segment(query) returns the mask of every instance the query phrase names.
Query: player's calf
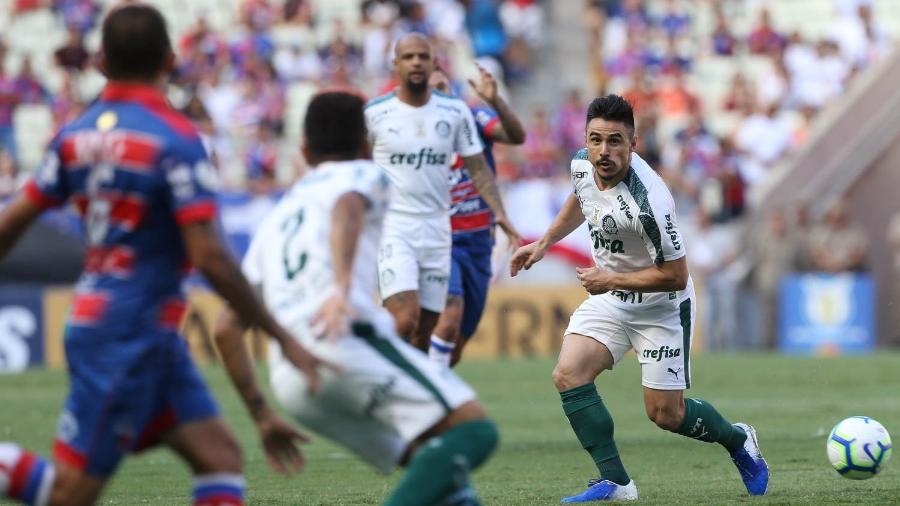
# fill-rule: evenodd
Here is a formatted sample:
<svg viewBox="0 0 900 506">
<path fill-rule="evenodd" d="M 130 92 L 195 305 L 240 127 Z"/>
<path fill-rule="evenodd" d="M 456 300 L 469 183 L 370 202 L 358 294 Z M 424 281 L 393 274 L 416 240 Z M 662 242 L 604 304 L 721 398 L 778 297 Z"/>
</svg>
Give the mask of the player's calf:
<svg viewBox="0 0 900 506">
<path fill-rule="evenodd" d="M 173 430 L 165 439 L 166 443 L 188 462 L 193 472 L 192 488 L 193 504 L 197 506 L 242 506 L 246 484 L 242 474 L 241 451 L 236 439 L 221 418 L 215 417 L 184 424 Z"/>
<path fill-rule="evenodd" d="M 685 410 L 682 391 L 668 391 L 645 388 L 645 407 L 648 418 L 656 424 L 659 428 L 672 432 L 677 432 L 681 426 L 685 415 Z"/>
</svg>

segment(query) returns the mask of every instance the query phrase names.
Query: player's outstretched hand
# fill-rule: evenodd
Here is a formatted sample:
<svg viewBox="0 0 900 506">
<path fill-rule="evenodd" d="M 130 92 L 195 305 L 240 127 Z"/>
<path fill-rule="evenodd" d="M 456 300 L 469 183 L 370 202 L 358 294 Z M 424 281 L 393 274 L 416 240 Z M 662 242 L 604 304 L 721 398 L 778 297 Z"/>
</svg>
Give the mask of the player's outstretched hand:
<svg viewBox="0 0 900 506">
<path fill-rule="evenodd" d="M 510 251 L 516 251 L 519 247 L 522 240 L 520 235 L 516 229 L 509 220 L 507 217 L 502 217 L 495 220 L 496 224 L 501 228 L 507 237 Z"/>
<path fill-rule="evenodd" d="M 273 470 L 281 474 L 288 475 L 302 471 L 305 464 L 305 459 L 297 444 L 309 442 L 310 438 L 297 430 L 271 410 L 268 410 L 262 415 L 256 421 L 262 444 L 269 463 Z"/>
<path fill-rule="evenodd" d="M 307 381 L 309 393 L 313 394 L 317 392 L 321 381 L 318 369 L 322 367 L 330 369 L 336 372 L 340 371 L 339 367 L 316 356 L 311 353 L 302 346 L 295 339 L 291 338 L 281 342 L 282 353 L 286 359 L 303 373 Z"/>
<path fill-rule="evenodd" d="M 614 288 L 611 285 L 611 279 L 608 272 L 595 267 L 584 268 L 576 267 L 576 274 L 586 291 L 592 295 L 596 295 L 608 292 Z"/>
<path fill-rule="evenodd" d="M 536 263 L 543 258 L 546 252 L 545 248 L 537 241 L 518 248 L 510 261 L 510 274 L 514 278 L 520 270 L 527 270 Z"/>
<path fill-rule="evenodd" d="M 492 74 L 476 63 L 476 66 L 479 72 L 479 79 L 477 82 L 468 78 L 468 82 L 472 87 L 479 97 L 489 104 L 493 104 L 496 100 L 498 96 L 498 88 L 497 83 Z"/>
<path fill-rule="evenodd" d="M 349 321 L 353 316 L 352 311 L 346 299 L 346 294 L 340 290 L 336 290 L 333 294 L 325 300 L 316 314 L 311 321 L 311 325 L 318 330 L 320 330 L 320 336 L 333 341 L 349 332 Z"/>
</svg>

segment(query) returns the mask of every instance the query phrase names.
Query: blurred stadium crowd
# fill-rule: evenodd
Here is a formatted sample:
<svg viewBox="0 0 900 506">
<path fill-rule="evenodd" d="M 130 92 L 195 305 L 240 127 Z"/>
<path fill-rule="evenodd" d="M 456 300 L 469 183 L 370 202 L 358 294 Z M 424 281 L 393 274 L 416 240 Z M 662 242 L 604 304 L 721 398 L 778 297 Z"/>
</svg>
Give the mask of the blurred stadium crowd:
<svg viewBox="0 0 900 506">
<path fill-rule="evenodd" d="M 764 185 L 785 158 L 808 142 L 816 119 L 845 92 L 854 77 L 893 50 L 900 27 L 900 12 L 886 0 L 820 0 L 816 9 L 804 10 L 811 2 L 746 0 L 593 0 L 577 3 L 586 36 L 591 89 L 560 88 L 534 96 L 515 93 L 544 69 L 548 45 L 565 48 L 569 29 L 554 23 L 550 1 L 529 0 L 156 0 L 171 24 L 180 61 L 170 98 L 196 122 L 220 168 L 224 188 L 235 195 L 266 196 L 276 193 L 305 169 L 297 148 L 304 104 L 321 87 L 357 90 L 371 97 L 392 88 L 390 44 L 405 32 L 418 31 L 433 37 L 441 65 L 458 78 L 457 90 L 465 95 L 465 78 L 475 60 L 502 78 L 518 102 L 513 104 L 528 128 L 524 147 L 496 147 L 498 177 L 503 181 L 511 214 L 526 236 L 541 234 L 568 191 L 568 159 L 583 144 L 584 108 L 593 94 L 619 92 L 635 105 L 640 153 L 667 180 L 675 196 L 691 252 L 692 271 L 711 305 L 703 334 L 712 348 L 773 343 L 774 297 L 782 273 L 807 270 L 838 272 L 865 268 L 866 239 L 837 205 L 823 217 L 810 217 L 805 204 L 771 213 L 760 234 L 790 238 L 774 248 L 747 248 L 743 227 L 734 224 L 751 206 L 753 192 Z M 38 162 L 43 144 L 59 125 L 76 115 L 104 83 L 93 64 L 100 16 L 122 0 L 8 0 L 12 4 L 0 17 L 0 197 L 11 193 Z M 741 343 L 735 328 L 741 287 L 747 280 L 758 297 L 766 329 L 762 343 Z M 250 227 L 267 204 L 225 222 L 236 228 Z"/>
</svg>

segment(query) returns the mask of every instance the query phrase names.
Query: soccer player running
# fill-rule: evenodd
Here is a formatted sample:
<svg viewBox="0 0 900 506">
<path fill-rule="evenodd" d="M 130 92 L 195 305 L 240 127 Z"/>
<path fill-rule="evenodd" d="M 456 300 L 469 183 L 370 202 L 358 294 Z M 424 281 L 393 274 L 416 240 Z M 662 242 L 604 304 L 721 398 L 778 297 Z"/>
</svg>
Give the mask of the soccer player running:
<svg viewBox="0 0 900 506">
<path fill-rule="evenodd" d="M 595 267 L 576 269 L 577 276 L 590 296 L 572 315 L 552 377 L 561 397 L 563 408 L 578 439 L 597 465 L 600 475 L 582 494 L 565 498 L 562 502 L 637 499 L 637 488 L 625 470 L 613 438 L 613 420 L 593 384 L 598 375 L 620 361 L 633 348 L 641 365 L 644 401 L 648 417 L 662 429 L 705 442 L 719 443 L 729 452 L 750 495 L 764 495 L 768 482 L 768 467 L 761 455 L 754 428 L 744 423 L 730 424 L 709 402 L 683 397 L 683 391 L 691 386 L 690 350 L 696 300 L 687 267 L 685 246 L 678 227 L 673 199 L 662 179 L 634 152 L 635 130 L 632 106 L 618 95 L 608 95 L 594 100 L 587 110 L 585 146 L 571 161 L 571 178 L 574 190 L 542 239 L 518 249 L 511 261 L 511 275 L 531 267 L 542 258 L 550 247 L 588 220 Z"/>
<path fill-rule="evenodd" d="M 377 267 L 374 261 L 389 203 L 389 182 L 382 169 L 369 160 L 362 99 L 343 92 L 329 92 L 313 97 L 305 116 L 303 155 L 314 169 L 295 184 L 257 230 L 242 264 L 245 275 L 260 289 L 267 307 L 312 351 L 338 365 L 342 372 L 333 375 L 324 370 L 321 387 L 316 395 L 309 392 L 307 379 L 286 361 L 275 346 L 269 356 L 270 381 L 276 398 L 301 424 L 347 447 L 384 474 L 406 462 L 410 468 L 384 504 L 392 506 L 471 505 L 479 504 L 468 482 L 468 472 L 477 468 L 491 455 L 498 441 L 496 426 L 488 420 L 472 389 L 444 367 L 433 362 L 398 336 L 390 314 L 373 300 Z M 231 376 L 241 389 L 255 396 L 259 392 L 243 340 L 244 326 L 238 316 L 227 311 L 218 324 L 215 337 Z"/>
<path fill-rule="evenodd" d="M 398 334 L 424 351 L 428 351 L 432 331 L 445 304 L 450 270 L 451 233 L 449 219 L 450 197 L 450 167 L 454 153 L 461 155 L 476 189 L 494 213 L 494 222 L 516 243 L 518 236 L 506 215 L 494 177 L 483 156 L 483 150 L 471 112 L 463 101 L 429 89 L 428 82 L 434 67 L 432 48 L 426 37 L 418 33 L 411 33 L 398 40 L 395 47 L 394 66 L 400 84 L 395 91 L 374 99 L 367 104 L 365 112 L 374 161 L 386 172 L 391 184 L 391 202 L 385 221 L 384 235 L 378 254 L 379 288 L 382 301 L 395 319 Z"/>
<path fill-rule="evenodd" d="M 451 167 L 451 209 L 450 214 L 452 235 L 451 270 L 446 304 L 435 328 L 428 354 L 433 360 L 446 365 L 455 365 L 460 360 L 464 346 L 475 332 L 484 310 L 491 277 L 491 255 L 494 242 L 492 216 L 490 208 L 479 195 L 461 159 Z M 493 142 L 516 145 L 522 144 L 526 138 L 523 124 L 505 101 L 498 94 L 497 83 L 492 75 L 479 65 L 479 81 L 468 80 L 477 94 L 489 107 L 477 106 L 471 108 L 480 139 L 485 147 L 483 153 L 490 169 L 495 173 L 495 164 L 492 151 Z M 449 77 L 440 67 L 432 72 L 429 85 L 444 94 L 451 93 Z M 510 247 L 516 249 L 520 243 L 517 236 Z"/>
<path fill-rule="evenodd" d="M 164 442 L 192 468 L 194 505 L 243 505 L 244 481 L 238 444 L 216 407 L 177 330 L 186 305 L 180 282 L 192 262 L 244 319 L 274 337 L 313 388 L 319 382 L 314 368 L 320 363 L 277 323 L 257 298 L 217 235 L 216 208 L 210 181 L 214 176 L 198 134 L 187 120 L 168 106 L 162 90 L 175 63 L 163 16 L 151 6 L 133 5 L 112 10 L 102 25 L 102 68 L 110 80 L 97 101 L 56 135 L 38 175 L 0 213 L 0 257 L 8 253 L 25 230 L 46 209 L 72 201 L 82 214 L 88 239 L 84 271 L 76 287 L 64 340 L 71 387 L 58 423 L 53 463 L 12 443 L 0 443 L 0 496 L 36 505 L 86 505 L 96 502 L 105 484 L 125 455 Z M 292 440 L 302 436 L 270 411 L 254 413 L 269 458 L 284 470 L 300 463 Z"/>
</svg>

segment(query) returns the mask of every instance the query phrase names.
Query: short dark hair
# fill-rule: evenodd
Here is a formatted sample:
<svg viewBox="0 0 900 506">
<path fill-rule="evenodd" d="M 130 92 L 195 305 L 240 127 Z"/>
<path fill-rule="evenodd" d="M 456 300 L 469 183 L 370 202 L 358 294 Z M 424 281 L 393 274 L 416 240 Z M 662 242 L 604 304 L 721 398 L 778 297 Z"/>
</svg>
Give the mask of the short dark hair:
<svg viewBox="0 0 900 506">
<path fill-rule="evenodd" d="M 114 9 L 107 15 L 102 28 L 102 49 L 106 64 L 107 77 L 114 80 L 150 80 L 156 78 L 163 69 L 172 48 L 164 18 L 156 8 L 143 4 L 134 4 Z"/>
<path fill-rule="evenodd" d="M 307 147 L 311 154 L 319 157 L 328 156 L 336 156 L 344 158 L 350 158 L 358 156 L 362 153 L 367 133 L 365 123 L 363 99 L 357 95 L 339 91 L 318 93 L 310 102 L 304 118 L 304 134 Z"/>
<path fill-rule="evenodd" d="M 633 109 L 630 103 L 619 95 L 611 94 L 601 97 L 595 98 L 588 107 L 586 118 L 586 126 L 593 119 L 600 118 L 607 121 L 620 122 L 625 124 L 633 132 L 635 128 L 634 115 Z"/>
</svg>

